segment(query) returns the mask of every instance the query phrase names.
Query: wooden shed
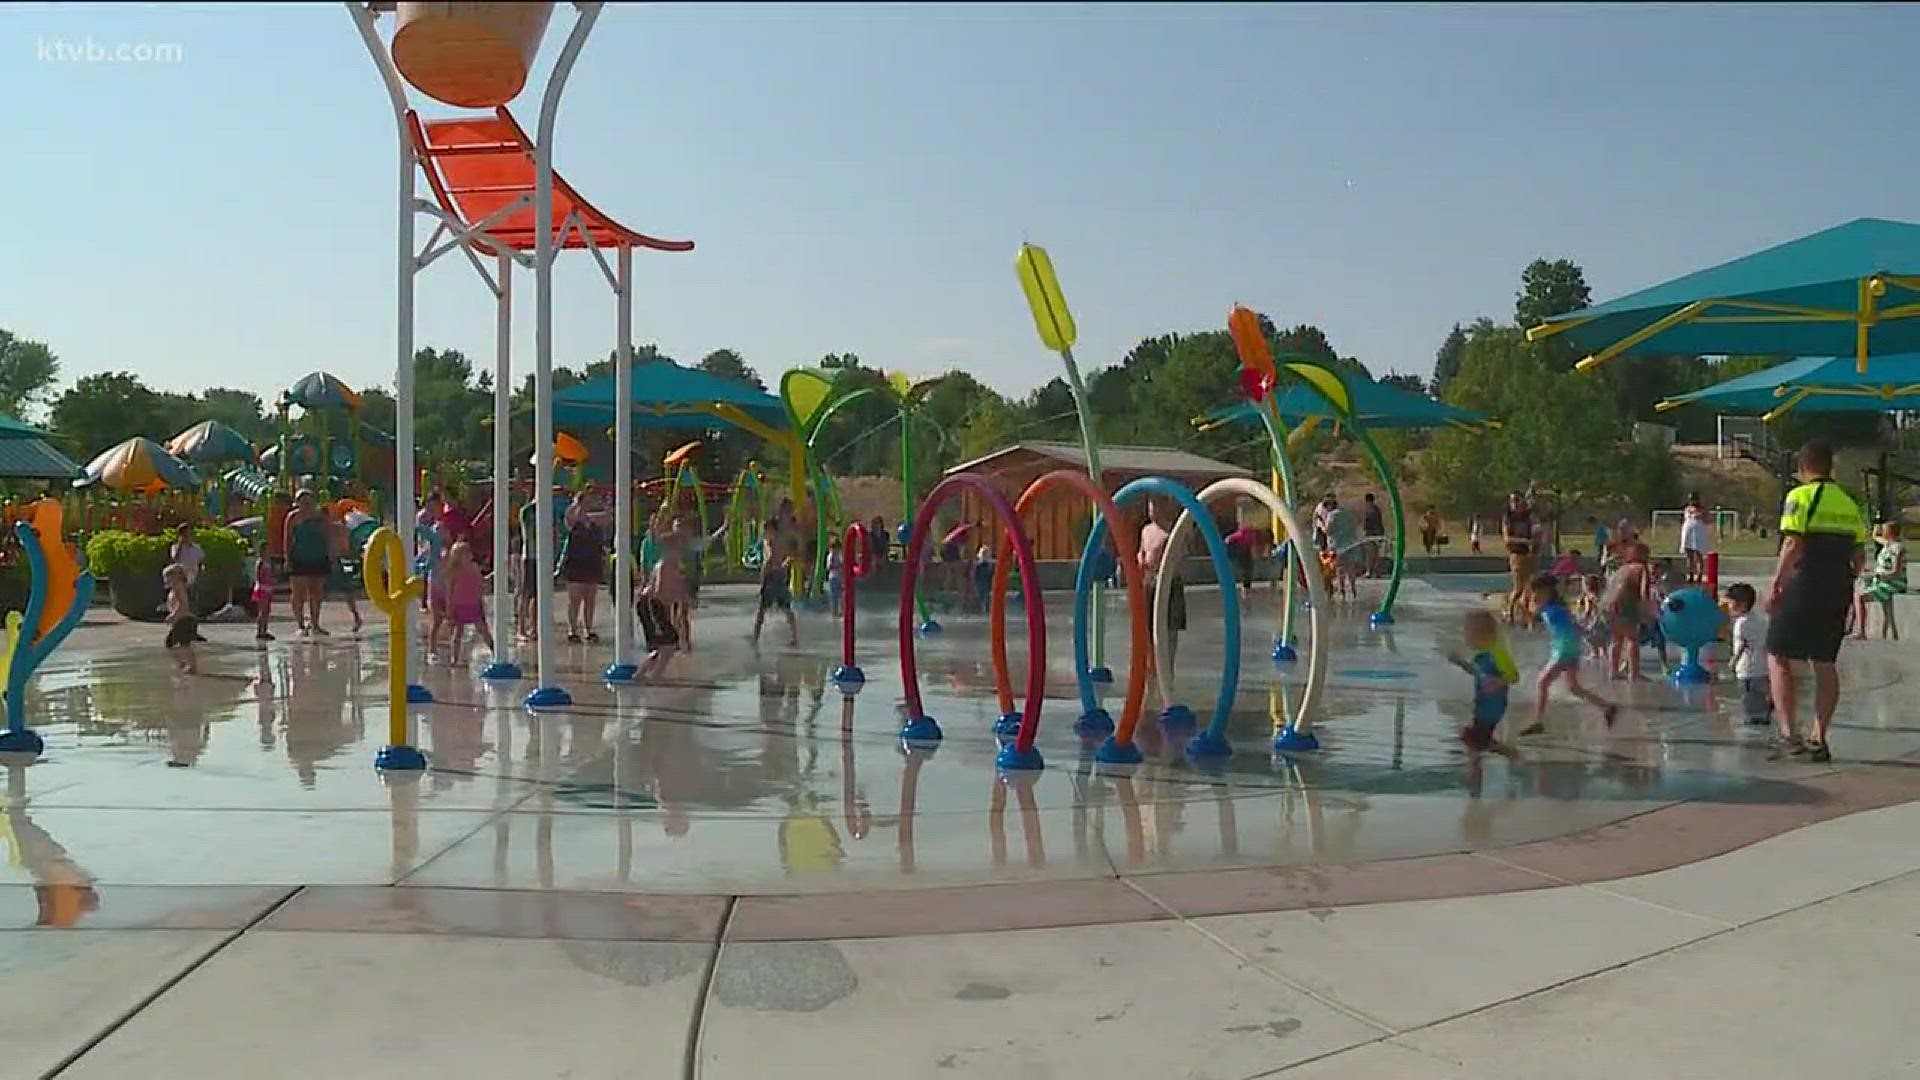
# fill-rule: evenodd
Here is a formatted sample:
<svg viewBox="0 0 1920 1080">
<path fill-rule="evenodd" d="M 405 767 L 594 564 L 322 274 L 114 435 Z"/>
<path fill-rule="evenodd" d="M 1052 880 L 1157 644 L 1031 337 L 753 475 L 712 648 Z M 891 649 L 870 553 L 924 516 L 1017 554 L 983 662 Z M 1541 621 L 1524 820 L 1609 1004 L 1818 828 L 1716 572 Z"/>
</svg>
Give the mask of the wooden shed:
<svg viewBox="0 0 1920 1080">
<path fill-rule="evenodd" d="M 1104 485 L 1110 493 L 1138 477 L 1159 476 L 1173 480 L 1197 492 L 1211 482 L 1225 478 L 1253 478 L 1250 470 L 1174 448 L 1131 446 L 1104 446 L 1100 448 Z M 1045 473 L 1064 468 L 1087 471 L 1085 450 L 1077 443 L 1021 441 L 953 467 L 946 474 L 966 472 L 986 478 L 1012 502 L 1033 481 Z M 1084 496 L 1064 487 L 1046 493 L 1025 515 L 1025 526 L 1039 560 L 1077 559 L 1094 510 Z M 987 524 L 995 517 L 977 493 L 965 491 L 960 499 L 958 521 Z M 1223 499 L 1211 508 L 1223 533 L 1235 528 L 1235 501 Z M 1146 501 L 1140 500 L 1123 508 L 1135 532 L 1147 519 Z M 977 545 L 987 533 L 978 530 L 970 542 Z"/>
</svg>

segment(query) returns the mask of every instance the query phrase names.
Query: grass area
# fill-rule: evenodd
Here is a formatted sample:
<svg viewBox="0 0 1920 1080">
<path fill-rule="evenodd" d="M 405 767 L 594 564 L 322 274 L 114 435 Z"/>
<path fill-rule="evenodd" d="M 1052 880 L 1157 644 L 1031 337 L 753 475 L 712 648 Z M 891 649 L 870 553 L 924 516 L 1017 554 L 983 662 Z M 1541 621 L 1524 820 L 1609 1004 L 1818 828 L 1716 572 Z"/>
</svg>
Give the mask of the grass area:
<svg viewBox="0 0 1920 1080">
<path fill-rule="evenodd" d="M 1777 552 L 1777 537 L 1771 532 L 1764 538 L 1744 531 L 1723 533 L 1714 539 L 1713 549 L 1723 556 L 1774 556 Z M 1678 557 L 1680 550 L 1678 529 L 1645 530 L 1642 535 L 1654 557 Z"/>
<path fill-rule="evenodd" d="M 1714 550 L 1728 557 L 1773 556 L 1777 551 L 1777 539 L 1771 531 L 1764 537 L 1742 530 L 1718 535 L 1714 541 Z M 1680 556 L 1678 528 L 1663 528 L 1656 530 L 1643 530 L 1641 534 L 1655 559 Z M 1446 520 L 1442 530 L 1451 541 L 1440 551 L 1444 555 L 1469 555 L 1466 525 Z M 1592 535 L 1582 526 L 1576 529 L 1570 525 L 1563 538 L 1562 549 L 1573 548 L 1591 556 Z M 1489 532 L 1483 539 L 1483 553 L 1496 554 L 1500 551 L 1497 519 L 1491 522 L 1482 519 Z M 1407 525 L 1409 553 L 1420 554 L 1418 518 L 1408 517 Z"/>
</svg>

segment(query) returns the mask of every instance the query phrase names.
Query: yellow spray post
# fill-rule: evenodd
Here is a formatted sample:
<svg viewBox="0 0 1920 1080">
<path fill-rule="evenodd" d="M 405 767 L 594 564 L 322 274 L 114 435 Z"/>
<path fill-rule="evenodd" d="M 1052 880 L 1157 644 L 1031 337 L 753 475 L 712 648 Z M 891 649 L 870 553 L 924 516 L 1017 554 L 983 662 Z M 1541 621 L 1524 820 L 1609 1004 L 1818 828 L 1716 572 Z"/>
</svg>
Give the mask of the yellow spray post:
<svg viewBox="0 0 1920 1080">
<path fill-rule="evenodd" d="M 1036 245 L 1022 243 L 1015 260 L 1017 275 L 1043 345 L 1061 355 L 1077 412 L 1090 478 L 1104 490 L 1105 485 L 1089 402 L 1071 350 L 1077 338 L 1077 330 L 1046 250 Z M 1096 682 L 1112 682 L 1112 671 L 1104 664 L 1104 594 L 1098 583 L 1092 588 L 1091 621 L 1091 679 Z M 1027 587 L 1037 589 L 1037 583 L 1028 583 Z"/>
<path fill-rule="evenodd" d="M 407 574 L 406 552 L 398 536 L 390 529 L 382 526 L 369 538 L 363 559 L 364 580 L 371 603 L 387 615 L 389 628 L 389 743 L 376 754 L 376 768 L 392 770 L 423 770 L 427 763 L 425 756 L 413 743 L 409 711 L 409 690 L 406 680 L 406 665 L 401 660 L 408 646 L 409 614 L 426 589 L 422 578 Z"/>
</svg>

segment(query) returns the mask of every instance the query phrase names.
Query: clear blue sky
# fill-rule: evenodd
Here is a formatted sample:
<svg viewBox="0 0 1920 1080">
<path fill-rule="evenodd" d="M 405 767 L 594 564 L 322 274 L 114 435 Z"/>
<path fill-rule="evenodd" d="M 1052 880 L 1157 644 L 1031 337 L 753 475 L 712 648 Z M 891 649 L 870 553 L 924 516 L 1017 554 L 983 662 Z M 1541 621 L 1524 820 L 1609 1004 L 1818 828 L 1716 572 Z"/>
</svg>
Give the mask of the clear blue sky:
<svg viewBox="0 0 1920 1080">
<path fill-rule="evenodd" d="M 1049 247 L 1080 327 L 1083 364 L 1110 364 L 1145 334 L 1216 327 L 1236 300 L 1287 323 L 1312 321 L 1374 370 L 1426 371 L 1448 325 L 1484 314 L 1508 319 L 1520 267 L 1539 254 L 1581 261 L 1599 299 L 1859 215 L 1920 219 L 1920 143 L 1897 117 L 1920 93 L 1920 11 L 1910 7 L 1146 6 L 815 8 L 613 5 L 604 15 L 567 92 L 556 153 L 561 170 L 604 209 L 642 230 L 698 242 L 693 254 L 637 256 L 636 337 L 685 360 L 733 346 L 766 376 L 837 350 L 917 373 L 960 365 L 1008 393 L 1026 392 L 1059 368 L 1034 337 L 1010 264 L 1023 238 Z M 126 368 L 169 390 L 230 384 L 270 394 L 315 367 L 364 385 L 392 383 L 395 143 L 382 89 L 341 6 L 16 5 L 0 9 L 0 99 L 8 102 L 7 258 L 0 261 L 0 326 L 53 345 L 68 377 Z M 492 306 L 460 259 L 424 275 L 416 339 L 492 362 Z M 555 362 L 578 365 L 612 346 L 612 302 L 588 256 L 575 254 L 558 271 Z M 178 43 L 184 58 L 174 65 L 39 62 L 42 41 Z M 517 367 L 532 365 L 530 278 L 522 278 Z"/>
</svg>

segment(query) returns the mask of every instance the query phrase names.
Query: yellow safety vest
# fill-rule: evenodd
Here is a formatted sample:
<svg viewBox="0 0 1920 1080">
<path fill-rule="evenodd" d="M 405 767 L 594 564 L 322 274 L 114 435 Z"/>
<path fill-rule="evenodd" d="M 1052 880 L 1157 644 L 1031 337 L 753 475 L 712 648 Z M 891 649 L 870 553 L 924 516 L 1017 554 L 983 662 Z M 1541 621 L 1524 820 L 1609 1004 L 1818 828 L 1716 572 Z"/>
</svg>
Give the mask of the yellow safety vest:
<svg viewBox="0 0 1920 1080">
<path fill-rule="evenodd" d="M 1846 536 L 1855 544 L 1864 544 L 1867 538 L 1867 528 L 1864 515 L 1859 505 L 1848 493 L 1832 480 L 1817 480 L 1797 486 L 1787 494 L 1779 527 L 1781 533 L 1803 535 L 1822 534 Z"/>
</svg>

